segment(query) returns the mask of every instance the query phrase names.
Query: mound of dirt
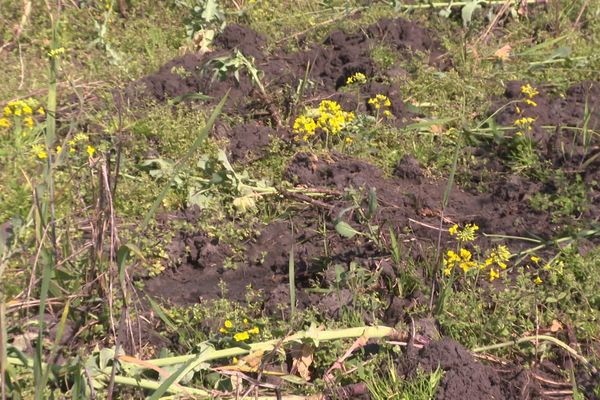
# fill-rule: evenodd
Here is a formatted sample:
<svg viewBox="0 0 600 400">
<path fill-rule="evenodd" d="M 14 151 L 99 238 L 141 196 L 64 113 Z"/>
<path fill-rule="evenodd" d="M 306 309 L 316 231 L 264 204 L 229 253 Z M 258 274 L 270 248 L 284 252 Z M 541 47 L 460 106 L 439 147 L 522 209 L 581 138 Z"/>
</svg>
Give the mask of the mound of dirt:
<svg viewBox="0 0 600 400">
<path fill-rule="evenodd" d="M 247 245 L 246 258 L 233 268 L 224 268 L 227 249 L 209 239 L 200 232 L 180 240 L 181 253 L 191 252 L 182 266 L 169 274 L 163 274 L 148 281 L 147 289 L 150 293 L 175 303 L 186 304 L 199 298 L 212 299 L 221 297 L 218 285 L 221 280 L 230 287 L 228 298 L 243 301 L 246 285 L 265 292 L 265 308 L 272 311 L 289 302 L 287 276 L 291 249 L 293 244 L 297 284 L 299 288 L 306 288 L 321 280 L 328 281 L 326 266 L 338 264 L 347 270 L 353 261 L 368 269 L 385 268 L 382 257 L 372 241 L 362 236 L 346 239 L 335 232 L 333 222 L 342 210 L 354 205 L 344 191 L 352 188 L 364 194 L 361 204 L 366 210 L 366 192 L 374 188 L 380 205 L 370 223 L 378 226 L 382 236 L 386 237 L 389 226 L 399 233 L 410 227 L 410 238 L 432 243 L 437 240 L 439 232 L 440 206 L 446 186 L 446 181 L 434 182 L 425 181 L 415 160 L 405 157 L 396 168 L 398 176 L 386 177 L 380 169 L 363 161 L 336 154 L 327 159 L 300 152 L 291 160 L 286 175 L 287 180 L 296 184 L 313 188 L 329 195 L 326 199 L 317 201 L 295 198 L 306 202 L 292 213 L 291 222 L 294 227 L 294 235 L 289 222 L 276 222 L 262 227 L 260 235 Z M 515 236 L 521 236 L 533 233 L 545 238 L 552 230 L 547 214 L 536 214 L 523 204 L 522 197 L 512 195 L 524 186 L 517 178 L 506 189 L 506 193 L 472 194 L 456 188 L 451 192 L 449 205 L 445 213 L 445 230 L 452 223 L 477 223 L 482 231 Z M 362 231 L 367 228 L 358 222 L 358 213 L 350 210 L 343 218 L 356 229 Z M 301 305 L 321 304 L 323 297 L 303 294 L 300 300 Z M 335 314 L 344 300 L 330 303 L 325 299 L 324 312 Z M 327 222 L 327 235 L 323 237 L 323 221 Z M 479 244 L 484 248 L 489 244 L 481 238 Z M 444 240 L 451 240 L 445 231 L 442 236 Z"/>
<path fill-rule="evenodd" d="M 497 123 L 506 126 L 514 126 L 514 122 L 522 117 L 533 118 L 532 131 L 527 133 L 536 141 L 536 149 L 541 155 L 543 159 L 552 161 L 554 168 L 562 167 L 572 170 L 579 170 L 582 164 L 596 156 L 600 150 L 600 141 L 597 135 L 590 135 L 587 139 L 583 130 L 590 132 L 600 130 L 600 82 L 588 81 L 581 82 L 571 87 L 563 94 L 554 94 L 542 87 L 532 85 L 539 93 L 532 98 L 535 104 L 525 104 L 521 100 L 526 97 L 521 91 L 521 87 L 527 82 L 515 81 L 506 82 L 504 97 L 496 101 L 491 111 L 501 110 L 495 117 Z M 597 177 L 597 168 L 589 168 L 584 173 Z M 544 129 L 543 126 L 551 126 L 552 130 Z M 507 106 L 508 102 L 516 102 Z"/>
<path fill-rule="evenodd" d="M 151 101 L 164 102 L 169 99 L 183 100 L 199 93 L 210 97 L 204 100 L 208 106 L 215 106 L 229 90 L 229 98 L 224 107 L 224 113 L 243 117 L 247 121 L 257 121 L 265 125 L 281 128 L 283 120 L 277 108 L 282 108 L 286 115 L 295 114 L 298 106 L 294 102 L 295 91 L 309 66 L 308 80 L 312 83 L 305 88 L 304 96 L 316 104 L 324 98 L 337 100 L 347 109 L 357 109 L 364 113 L 369 111 L 367 100 L 377 94 L 387 95 L 392 103 L 391 112 L 396 118 L 394 123 L 400 125 L 405 124 L 414 116 L 405 107 L 398 89 L 376 81 L 382 76 L 390 76 L 389 72 L 379 70 L 371 57 L 371 50 L 382 41 L 405 57 L 412 57 L 416 52 L 427 54 L 430 64 L 443 69 L 450 64 L 443 58 L 444 50 L 432 32 L 404 19 L 384 19 L 356 33 L 332 32 L 321 45 L 310 45 L 296 52 L 289 53 L 282 50 L 266 53 L 266 39 L 248 28 L 237 24 L 228 25 L 214 40 L 215 51 L 204 55 L 189 54 L 171 61 L 152 74 L 130 84 L 123 92 L 115 93 L 116 101 L 138 106 Z M 237 79 L 232 69 L 222 76 L 216 71 L 222 66 L 222 59 L 234 56 L 237 50 L 253 63 L 260 72 L 260 80 L 265 89 L 263 94 L 245 67 L 239 68 Z M 357 96 L 336 91 L 345 85 L 347 78 L 357 72 L 361 72 L 372 78 L 361 90 L 360 100 L 357 105 Z M 230 151 L 237 156 L 256 149 L 255 140 L 248 141 L 244 131 L 234 127 L 229 137 L 234 148 Z M 289 130 L 276 129 L 275 133 L 284 137 L 289 136 Z M 261 147 L 265 141 L 260 134 Z"/>
<path fill-rule="evenodd" d="M 536 389 L 528 380 L 525 372 L 520 368 L 514 368 L 500 372 L 475 360 L 470 352 L 452 339 L 444 338 L 439 341 L 432 342 L 413 354 L 408 353 L 406 357 L 401 357 L 398 361 L 399 374 L 410 379 L 418 369 L 428 373 L 440 368 L 444 371 L 444 375 L 438 387 L 436 394 L 436 400 L 491 399 L 498 400 L 509 400 L 523 398 L 530 398 Z"/>
</svg>

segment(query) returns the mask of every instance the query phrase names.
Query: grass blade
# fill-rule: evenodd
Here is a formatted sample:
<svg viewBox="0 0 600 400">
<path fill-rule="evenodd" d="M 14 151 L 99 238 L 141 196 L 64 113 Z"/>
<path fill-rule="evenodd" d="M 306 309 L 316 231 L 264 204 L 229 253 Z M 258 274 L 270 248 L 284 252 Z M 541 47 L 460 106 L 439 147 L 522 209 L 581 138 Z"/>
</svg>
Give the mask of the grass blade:
<svg viewBox="0 0 600 400">
<path fill-rule="evenodd" d="M 294 254 L 295 250 L 294 245 L 294 234 L 293 223 L 292 225 L 292 242 L 290 252 L 288 268 L 289 285 L 290 299 L 290 313 L 292 318 L 295 314 L 296 308 L 296 295 L 295 272 L 295 261 Z"/>
</svg>

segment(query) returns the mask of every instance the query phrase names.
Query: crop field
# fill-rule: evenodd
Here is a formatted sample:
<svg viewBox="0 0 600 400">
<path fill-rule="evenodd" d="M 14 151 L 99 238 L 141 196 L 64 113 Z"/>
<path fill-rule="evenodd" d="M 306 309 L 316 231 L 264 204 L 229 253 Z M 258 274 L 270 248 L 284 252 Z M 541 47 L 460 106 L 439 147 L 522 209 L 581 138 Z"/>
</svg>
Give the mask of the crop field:
<svg viewBox="0 0 600 400">
<path fill-rule="evenodd" d="M 464 1 L 262 0 L 1 0 L 0 11 L 0 239 L 0 399 L 184 399 L 339 400 L 600 399 L 600 0 L 468 0 Z"/>
</svg>

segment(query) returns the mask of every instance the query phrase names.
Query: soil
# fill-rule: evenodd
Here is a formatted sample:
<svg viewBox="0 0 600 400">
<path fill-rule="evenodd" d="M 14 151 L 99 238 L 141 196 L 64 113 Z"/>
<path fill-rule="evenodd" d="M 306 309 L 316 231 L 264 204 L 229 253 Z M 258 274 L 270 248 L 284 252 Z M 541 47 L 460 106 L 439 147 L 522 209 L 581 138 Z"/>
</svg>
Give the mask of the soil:
<svg viewBox="0 0 600 400">
<path fill-rule="evenodd" d="M 477 361 L 469 351 L 456 342 L 447 338 L 430 343 L 418 351 L 410 350 L 397 361 L 399 375 L 410 379 L 418 369 L 429 373 L 439 368 L 444 371 L 444 375 L 438 387 L 436 394 L 436 399 L 493 399 L 497 400 L 524 399 L 540 396 L 539 389 L 534 382 L 529 380 L 526 371 L 518 367 L 507 369 L 500 371 Z"/>
<path fill-rule="evenodd" d="M 589 183 L 600 178 L 600 161 L 597 156 L 600 152 L 600 144 L 597 135 L 591 138 L 589 143 L 584 143 L 583 130 L 596 131 L 600 128 L 600 82 L 584 81 L 570 87 L 563 93 L 557 93 L 546 88 L 533 85 L 540 93 L 533 98 L 537 106 L 529 106 L 521 103 L 516 105 L 521 108 L 521 115 L 517 111 L 515 104 L 504 107 L 508 102 L 522 100 L 521 86 L 528 83 L 519 81 L 510 81 L 506 83 L 504 96 L 496 101 L 492 110 L 500 110 L 495 119 L 500 125 L 512 126 L 515 120 L 521 117 L 529 117 L 534 118 L 533 129 L 530 134 L 536 145 L 536 149 L 541 159 L 551 162 L 553 169 L 561 168 L 566 171 L 583 175 L 585 182 Z M 543 128 L 545 126 L 555 126 L 559 128 L 550 130 Z M 582 166 L 588 162 L 587 168 Z"/>
<path fill-rule="evenodd" d="M 482 231 L 511 236 L 535 236 L 550 240 L 556 226 L 547 213 L 534 212 L 527 200 L 532 194 L 553 189 L 506 172 L 499 154 L 490 156 L 491 165 L 504 172 L 486 193 L 471 192 L 454 186 L 444 215 L 439 208 L 448 182 L 444 180 L 432 181 L 425 176 L 417 160 L 409 156 L 402 157 L 390 177 L 377 167 L 361 160 L 334 153 L 324 158 L 297 152 L 287 167 L 285 179 L 296 186 L 309 187 L 323 194 L 319 199 L 298 197 L 288 221 L 276 222 L 260 227 L 260 234 L 246 245 L 246 258 L 233 266 L 225 264 L 232 250 L 202 232 L 182 232 L 171 244 L 172 258 L 183 260 L 176 268 L 145 281 L 145 291 L 154 297 L 173 304 L 190 305 L 226 296 L 230 300 L 245 301 L 246 286 L 262 292 L 264 313 L 286 317 L 289 311 L 288 265 L 293 248 L 299 308 L 316 307 L 326 316 L 335 318 L 342 307 L 351 304 L 353 294 L 344 290 L 327 295 L 311 293 L 303 289 L 317 285 L 327 288 L 335 275 L 332 265 L 348 270 L 353 262 L 382 274 L 395 275 L 394 269 L 371 241 L 361 234 L 347 240 L 335 232 L 333 222 L 345 209 L 344 220 L 358 230 L 366 229 L 347 189 L 352 189 L 360 196 L 359 205 L 365 211 L 368 190 L 376 191 L 379 207 L 368 223 L 379 226 L 380 240 L 388 241 L 388 226 L 401 233 L 399 240 L 413 243 L 407 251 L 412 258 L 422 259 L 421 247 L 436 243 L 440 234 L 440 216 L 444 219 L 442 242 L 448 241 L 447 228 L 452 224 L 476 223 Z M 295 114 L 298 106 L 292 101 L 295 89 L 310 64 L 308 77 L 314 84 L 304 93 L 310 105 L 326 98 L 334 99 L 347 108 L 368 112 L 367 99 L 377 93 L 390 96 L 397 123 L 403 125 L 415 117 L 406 108 L 397 88 L 384 84 L 382 77 L 401 72 L 380 70 L 369 54 L 377 42 L 383 41 L 405 57 L 413 57 L 416 52 L 428 53 L 427 63 L 443 70 L 451 65 L 438 41 L 431 32 L 403 19 L 384 19 L 357 33 L 332 32 L 321 45 L 307 45 L 292 54 L 279 50 L 267 54 L 265 39 L 246 27 L 229 25 L 215 41 L 216 51 L 203 55 L 186 55 L 167 64 L 156 73 L 135 82 L 117 96 L 119 100 L 140 105 L 149 101 L 163 101 L 200 92 L 212 98 L 205 102 L 213 106 L 231 89 L 224 112 L 242 119 L 243 123 L 233 126 L 218 124 L 215 135 L 228 140 L 231 161 L 250 162 L 263 156 L 274 137 L 292 143 L 290 128 L 283 125 L 274 104 L 283 104 L 285 119 Z M 398 360 L 399 373 L 407 377 L 420 368 L 430 371 L 440 366 L 445 372 L 437 399 L 501 399 L 539 397 L 539 389 L 528 380 L 525 372 L 516 367 L 498 371 L 473 359 L 472 354 L 455 342 L 445 338 L 430 343 Z M 563 97 L 550 94 L 541 87 L 535 110 L 528 110 L 536 119 L 533 134 L 544 156 L 557 166 L 574 169 L 589 159 L 588 167 L 581 170 L 586 182 L 600 181 L 600 157 L 592 159 L 599 151 L 597 139 L 585 148 L 573 131 L 565 128 L 549 134 L 542 125 L 581 126 L 584 109 L 600 110 L 600 83 L 583 82 L 569 89 Z M 239 82 L 230 74 L 223 80 L 213 79 L 212 66 L 217 58 L 231 55 L 235 48 L 253 59 L 269 97 L 260 92 L 245 70 L 240 71 Z M 406 299 L 397 299 L 379 282 L 370 289 L 379 291 L 387 302 L 386 323 L 392 325 L 405 321 L 407 311 L 428 301 L 418 291 Z M 377 78 L 362 88 L 359 105 L 355 96 L 338 91 L 355 71 Z M 504 98 L 498 99 L 492 111 L 519 97 L 521 82 L 508 82 Z M 517 117 L 514 107 L 508 107 L 495 116 L 498 123 L 510 126 Z M 600 196 L 590 200 L 587 217 L 600 216 Z M 600 129 L 600 118 L 597 112 L 587 121 L 590 129 Z M 192 225 L 202 218 L 202 213 L 186 213 L 185 217 Z M 575 143 L 568 156 L 557 147 L 565 143 Z M 434 337 L 434 320 L 422 335 L 429 339 Z M 484 248 L 490 244 L 480 238 L 478 244 Z M 514 242 L 510 248 L 518 250 L 521 244 Z M 227 294 L 222 293 L 221 283 L 226 284 Z"/>
</svg>

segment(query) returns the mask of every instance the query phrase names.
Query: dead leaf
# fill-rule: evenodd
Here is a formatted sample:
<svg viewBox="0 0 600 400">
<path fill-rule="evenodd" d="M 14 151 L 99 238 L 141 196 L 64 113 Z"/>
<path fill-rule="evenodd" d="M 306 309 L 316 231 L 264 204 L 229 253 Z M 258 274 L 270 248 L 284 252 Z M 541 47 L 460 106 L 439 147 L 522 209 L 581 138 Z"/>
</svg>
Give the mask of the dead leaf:
<svg viewBox="0 0 600 400">
<path fill-rule="evenodd" d="M 303 344 L 298 348 L 292 350 L 292 355 L 293 359 L 292 366 L 292 371 L 296 371 L 306 382 L 310 381 L 310 367 L 313 361 L 314 353 L 314 349 L 312 345 L 308 344 Z"/>
<path fill-rule="evenodd" d="M 507 44 L 495 51 L 494 56 L 497 58 L 502 61 L 508 61 L 510 57 L 510 54 L 512 50 L 512 47 L 508 44 Z"/>
<path fill-rule="evenodd" d="M 550 331 L 555 333 L 563 329 L 563 328 L 562 324 L 558 321 L 553 319 L 552 324 L 550 328 Z"/>
<path fill-rule="evenodd" d="M 436 134 L 440 134 L 443 133 L 444 130 L 442 125 L 436 124 L 432 125 L 431 125 L 430 129 L 432 133 Z"/>
</svg>

